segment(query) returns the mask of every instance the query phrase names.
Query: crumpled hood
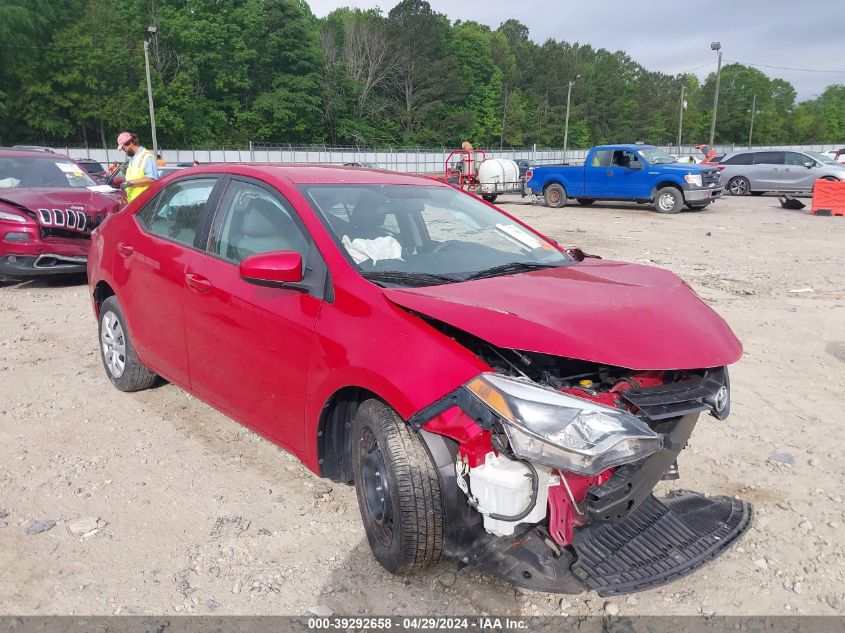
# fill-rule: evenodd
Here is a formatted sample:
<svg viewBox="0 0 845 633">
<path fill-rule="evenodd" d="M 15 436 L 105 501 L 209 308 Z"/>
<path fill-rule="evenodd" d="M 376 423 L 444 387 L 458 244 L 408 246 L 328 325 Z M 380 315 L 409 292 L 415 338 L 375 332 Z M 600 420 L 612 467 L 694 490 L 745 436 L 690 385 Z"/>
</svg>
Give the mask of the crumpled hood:
<svg viewBox="0 0 845 633">
<path fill-rule="evenodd" d="M 673 273 L 653 267 L 602 260 L 589 260 L 568 266 L 473 281 L 420 288 L 385 289 L 384 293 L 389 300 L 405 308 L 454 326 L 500 347 L 537 352 L 639 370 L 660 369 L 695 369 L 728 365 L 740 359 L 742 346 L 726 323 Z"/>
<path fill-rule="evenodd" d="M 78 230 L 89 230 L 101 222 L 105 215 L 117 211 L 125 204 L 125 200 L 120 192 L 108 193 L 96 192 L 83 188 L 0 188 L 0 201 L 35 213 L 38 223 L 44 226 L 66 228 Z"/>
</svg>

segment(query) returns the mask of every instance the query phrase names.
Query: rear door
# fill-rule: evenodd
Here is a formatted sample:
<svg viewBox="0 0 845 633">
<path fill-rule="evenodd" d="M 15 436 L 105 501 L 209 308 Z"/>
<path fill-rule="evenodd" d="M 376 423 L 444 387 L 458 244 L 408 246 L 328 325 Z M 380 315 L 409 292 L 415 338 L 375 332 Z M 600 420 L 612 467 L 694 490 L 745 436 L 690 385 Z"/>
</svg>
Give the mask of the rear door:
<svg viewBox="0 0 845 633">
<path fill-rule="evenodd" d="M 588 197 L 602 198 L 607 197 L 613 197 L 615 189 L 615 184 L 614 173 L 611 168 L 611 163 L 614 150 L 610 149 L 595 150 L 589 160 L 584 164 L 584 184 L 585 192 Z"/>
<path fill-rule="evenodd" d="M 228 184 L 209 232 L 205 252 L 194 258 L 186 271 L 189 289 L 185 296 L 187 336 L 191 383 L 195 392 L 239 420 L 295 451 L 302 451 L 304 443 L 304 409 L 307 365 L 312 336 L 323 300 L 306 291 L 289 288 L 265 287 L 246 282 L 239 274 L 239 263 L 251 254 L 278 251 L 296 251 L 302 255 L 304 267 L 312 270 L 323 262 L 292 205 L 274 189 L 260 182 L 233 177 Z"/>
<path fill-rule="evenodd" d="M 754 164 L 750 171 L 751 188 L 755 191 L 780 191 L 782 188 L 782 179 L 784 167 L 784 151 L 761 151 L 754 154 Z"/>
<path fill-rule="evenodd" d="M 189 385 L 184 319 L 185 273 L 196 252 L 194 243 L 216 195 L 217 176 L 203 176 L 172 182 L 135 214 L 136 229 L 120 236 L 115 246 L 124 264 L 123 268 L 115 273 L 121 291 L 119 297 L 131 329 L 133 340 L 143 361 L 169 380 L 182 385 Z"/>
</svg>

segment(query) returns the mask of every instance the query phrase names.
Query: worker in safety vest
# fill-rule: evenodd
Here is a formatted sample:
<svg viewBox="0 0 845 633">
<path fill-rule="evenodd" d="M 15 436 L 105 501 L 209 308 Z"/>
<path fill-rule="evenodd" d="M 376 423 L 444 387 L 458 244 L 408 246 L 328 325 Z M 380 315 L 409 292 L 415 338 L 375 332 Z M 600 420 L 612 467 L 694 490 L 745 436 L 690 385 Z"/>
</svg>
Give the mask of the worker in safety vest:
<svg viewBox="0 0 845 633">
<path fill-rule="evenodd" d="M 118 137 L 118 149 L 125 152 L 129 160 L 126 170 L 124 183 L 120 187 L 126 192 L 127 202 L 130 202 L 159 179 L 159 174 L 155 155 L 149 150 L 141 146 L 137 135 L 129 132 L 122 132 Z"/>
</svg>

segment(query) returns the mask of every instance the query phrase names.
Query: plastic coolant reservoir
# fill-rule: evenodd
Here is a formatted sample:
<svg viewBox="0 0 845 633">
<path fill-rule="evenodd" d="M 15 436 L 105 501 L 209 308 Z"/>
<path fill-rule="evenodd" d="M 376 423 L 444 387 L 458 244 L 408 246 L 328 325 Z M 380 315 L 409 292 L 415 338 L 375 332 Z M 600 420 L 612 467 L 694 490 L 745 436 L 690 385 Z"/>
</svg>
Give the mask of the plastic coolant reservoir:
<svg viewBox="0 0 845 633">
<path fill-rule="evenodd" d="M 544 466 L 535 464 L 538 477 L 538 490 L 536 502 L 528 515 L 517 521 L 506 521 L 489 518 L 489 513 L 512 516 L 522 513 L 531 501 L 532 481 L 530 471 L 524 464 L 490 452 L 486 455 L 484 464 L 471 469 L 469 473 L 471 492 L 478 502 L 479 509 L 484 516 L 483 522 L 485 530 L 497 536 L 508 536 L 513 534 L 518 523 L 537 523 L 546 517 L 548 498 L 548 487 L 557 483 L 557 476 L 552 477 L 551 469 Z"/>
</svg>

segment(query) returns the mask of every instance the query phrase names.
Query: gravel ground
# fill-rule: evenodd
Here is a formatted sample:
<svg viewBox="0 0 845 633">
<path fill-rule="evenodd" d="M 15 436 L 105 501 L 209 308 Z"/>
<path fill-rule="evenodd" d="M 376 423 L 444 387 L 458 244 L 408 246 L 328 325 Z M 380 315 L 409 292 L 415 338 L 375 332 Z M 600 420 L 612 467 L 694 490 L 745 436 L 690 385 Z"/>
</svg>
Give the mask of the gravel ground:
<svg viewBox="0 0 845 633">
<path fill-rule="evenodd" d="M 82 280 L 50 280 L 0 286 L 0 614 L 304 614 L 316 606 L 341 614 L 700 614 L 832 614 L 845 612 L 845 472 L 843 465 L 845 395 L 845 219 L 816 217 L 781 209 L 774 198 L 724 198 L 706 211 L 664 217 L 640 206 L 617 204 L 552 210 L 515 201 L 501 205 L 563 243 L 609 258 L 641 262 L 670 269 L 686 279 L 729 323 L 746 346 L 744 357 L 732 370 L 733 410 L 727 423 L 703 417 L 680 461 L 681 480 L 671 487 L 743 497 L 756 505 L 756 523 L 737 546 L 702 570 L 661 589 L 605 600 L 592 593 L 564 597 L 517 589 L 473 570 L 445 563 L 424 574 L 403 579 L 386 573 L 371 559 L 352 489 L 317 479 L 289 455 L 170 384 L 135 394 L 119 394 L 105 378 L 96 347 L 96 326 Z"/>
</svg>

